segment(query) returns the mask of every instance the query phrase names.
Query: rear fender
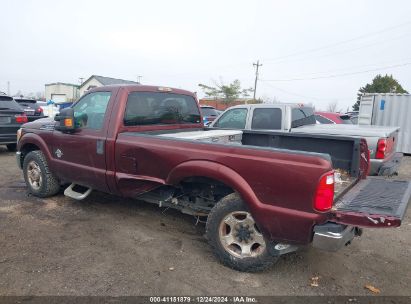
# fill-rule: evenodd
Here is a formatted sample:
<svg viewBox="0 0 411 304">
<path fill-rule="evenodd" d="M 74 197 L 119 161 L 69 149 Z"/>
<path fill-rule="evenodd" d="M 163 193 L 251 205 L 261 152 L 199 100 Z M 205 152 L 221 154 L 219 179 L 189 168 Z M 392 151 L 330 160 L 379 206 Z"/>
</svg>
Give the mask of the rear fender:
<svg viewBox="0 0 411 304">
<path fill-rule="evenodd" d="M 197 160 L 195 161 L 189 161 L 181 164 L 171 171 L 166 181 L 167 184 L 176 185 L 186 178 L 199 176 L 206 177 L 220 181 L 238 192 L 247 205 L 258 225 L 266 237 L 272 240 L 302 243 L 309 243 L 312 236 L 311 231 L 315 222 L 324 221 L 325 215 L 305 212 L 263 203 L 259 200 L 251 187 L 244 178 L 232 169 L 221 164 L 207 161 Z"/>
</svg>

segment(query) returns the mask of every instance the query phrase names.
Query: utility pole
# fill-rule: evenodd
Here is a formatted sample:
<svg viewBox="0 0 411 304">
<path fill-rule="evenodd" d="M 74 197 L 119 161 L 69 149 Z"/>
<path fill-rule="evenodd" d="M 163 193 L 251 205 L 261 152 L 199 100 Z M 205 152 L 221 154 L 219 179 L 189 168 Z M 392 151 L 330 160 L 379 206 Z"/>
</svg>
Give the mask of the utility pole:
<svg viewBox="0 0 411 304">
<path fill-rule="evenodd" d="M 80 85 L 82 85 L 84 80 L 84 78 L 83 77 L 79 77 Z"/>
<path fill-rule="evenodd" d="M 10 81 L 7 81 L 7 95 L 10 96 Z"/>
<path fill-rule="evenodd" d="M 141 84 L 141 82 L 142 76 L 138 75 L 137 78 L 137 83 L 140 84 Z"/>
<path fill-rule="evenodd" d="M 256 67 L 255 82 L 253 97 L 254 101 L 256 98 L 256 91 L 257 85 L 258 75 L 259 67 L 263 65 L 261 64 L 259 64 L 259 60 L 257 60 L 257 63 L 252 63 L 254 64 L 252 65 Z"/>
</svg>

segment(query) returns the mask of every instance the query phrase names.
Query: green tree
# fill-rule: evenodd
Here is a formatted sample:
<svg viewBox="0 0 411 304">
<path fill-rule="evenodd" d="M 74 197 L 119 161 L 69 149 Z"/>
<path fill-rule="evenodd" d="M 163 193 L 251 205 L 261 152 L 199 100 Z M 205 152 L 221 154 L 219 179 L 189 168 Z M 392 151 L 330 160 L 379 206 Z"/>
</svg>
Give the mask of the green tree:
<svg viewBox="0 0 411 304">
<path fill-rule="evenodd" d="M 387 75 L 383 76 L 379 74 L 372 81 L 372 83 L 369 83 L 359 89 L 357 96 L 357 101 L 352 107 L 354 111 L 358 111 L 359 109 L 361 96 L 365 93 L 408 93 L 399 83 L 396 79 L 394 79 L 392 75 Z"/>
<path fill-rule="evenodd" d="M 210 86 L 203 84 L 199 84 L 199 86 L 203 90 L 207 97 L 215 98 L 216 99 L 220 99 L 223 103 L 228 104 L 237 99 L 241 97 L 245 98 L 250 96 L 249 95 L 253 90 L 252 88 L 242 89 L 240 81 L 237 79 L 232 82 L 233 83 L 228 84 L 224 84 L 221 79 L 219 83 L 214 81 L 214 86 Z"/>
</svg>

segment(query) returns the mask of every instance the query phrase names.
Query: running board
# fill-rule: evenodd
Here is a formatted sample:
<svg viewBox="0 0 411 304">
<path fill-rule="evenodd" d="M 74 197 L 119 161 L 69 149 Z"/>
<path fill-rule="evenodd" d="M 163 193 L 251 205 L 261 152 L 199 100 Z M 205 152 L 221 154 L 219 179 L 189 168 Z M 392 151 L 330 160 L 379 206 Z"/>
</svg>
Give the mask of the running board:
<svg viewBox="0 0 411 304">
<path fill-rule="evenodd" d="M 78 192 L 72 189 L 77 185 L 74 183 L 73 182 L 70 186 L 65 189 L 64 194 L 64 195 L 76 200 L 82 200 L 88 197 L 92 190 L 93 189 L 89 188 L 83 193 Z"/>
</svg>

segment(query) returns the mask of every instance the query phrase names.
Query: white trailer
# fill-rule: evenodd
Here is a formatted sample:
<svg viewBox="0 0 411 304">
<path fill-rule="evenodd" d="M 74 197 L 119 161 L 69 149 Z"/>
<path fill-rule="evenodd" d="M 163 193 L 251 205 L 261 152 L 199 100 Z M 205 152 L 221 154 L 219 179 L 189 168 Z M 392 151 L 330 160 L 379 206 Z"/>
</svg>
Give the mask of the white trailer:
<svg viewBox="0 0 411 304">
<path fill-rule="evenodd" d="M 366 125 L 389 126 L 400 127 L 397 145 L 397 151 L 404 153 L 411 154 L 411 94 L 380 93 L 366 93 L 361 98 L 358 122 L 359 124 Z"/>
</svg>

